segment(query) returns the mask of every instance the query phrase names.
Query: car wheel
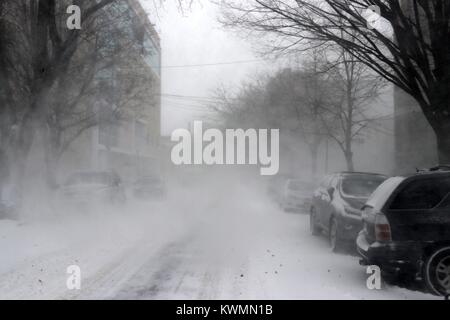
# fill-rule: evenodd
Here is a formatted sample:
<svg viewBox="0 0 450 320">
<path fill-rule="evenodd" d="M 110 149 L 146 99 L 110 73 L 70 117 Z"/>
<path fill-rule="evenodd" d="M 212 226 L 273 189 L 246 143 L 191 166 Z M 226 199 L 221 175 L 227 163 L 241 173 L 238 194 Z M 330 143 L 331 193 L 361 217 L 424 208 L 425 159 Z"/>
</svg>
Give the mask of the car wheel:
<svg viewBox="0 0 450 320">
<path fill-rule="evenodd" d="M 340 238 L 338 230 L 338 223 L 336 219 L 337 218 L 332 218 L 330 222 L 329 231 L 329 236 L 330 246 L 333 252 L 338 252 L 341 250 L 342 246 L 342 241 Z"/>
<path fill-rule="evenodd" d="M 312 235 L 316 236 L 320 234 L 321 230 L 319 226 L 317 224 L 316 218 L 316 213 L 314 208 L 311 208 L 310 213 L 310 231 Z"/>
<path fill-rule="evenodd" d="M 446 296 L 450 295 L 450 247 L 446 247 L 438 250 L 433 253 L 427 260 L 425 264 L 424 273 L 424 278 L 427 286 L 432 293 L 437 295 Z"/>
</svg>

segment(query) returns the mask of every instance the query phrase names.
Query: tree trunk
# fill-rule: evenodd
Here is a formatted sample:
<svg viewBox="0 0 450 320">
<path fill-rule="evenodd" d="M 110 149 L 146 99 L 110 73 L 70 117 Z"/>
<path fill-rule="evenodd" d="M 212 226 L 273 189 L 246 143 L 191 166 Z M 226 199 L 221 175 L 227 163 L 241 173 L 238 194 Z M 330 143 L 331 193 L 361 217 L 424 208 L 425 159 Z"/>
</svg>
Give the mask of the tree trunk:
<svg viewBox="0 0 450 320">
<path fill-rule="evenodd" d="M 9 160 L 5 151 L 1 149 L 0 150 L 0 201 L 3 200 L 4 190 L 4 189 L 7 184 L 9 179 L 10 169 Z"/>
<path fill-rule="evenodd" d="M 318 152 L 319 146 L 318 144 L 314 144 L 310 146 L 311 160 L 311 167 L 312 177 L 314 181 L 317 177 L 318 159 Z"/>
<path fill-rule="evenodd" d="M 26 172 L 30 154 L 30 151 L 35 140 L 35 137 L 39 127 L 38 120 L 31 113 L 22 120 L 16 134 L 11 141 L 10 151 L 11 171 L 11 178 L 10 180 L 14 195 L 15 201 L 20 209 L 26 196 L 25 192 L 26 182 Z"/>
<path fill-rule="evenodd" d="M 47 185 L 51 190 L 55 190 L 59 185 L 57 175 L 60 157 L 60 135 L 57 128 L 48 127 L 44 133 L 45 140 L 44 140 L 46 151 L 45 155 L 46 167 L 46 181 Z"/>
<path fill-rule="evenodd" d="M 437 147 L 437 153 L 439 165 L 450 165 L 450 117 L 446 114 L 438 113 L 432 117 L 428 115 L 427 119 L 434 132 L 436 137 Z M 447 102 L 441 103 L 437 102 L 433 105 L 440 106 L 435 109 L 448 110 Z M 421 106 L 424 111 L 426 106 Z M 417 146 L 420 153 L 420 146 Z M 427 116 L 426 112 L 424 116 Z"/>
<path fill-rule="evenodd" d="M 352 151 L 348 151 L 346 152 L 345 153 L 345 157 L 347 166 L 347 170 L 350 172 L 354 172 L 355 171 L 353 157 L 353 153 Z"/>
<path fill-rule="evenodd" d="M 442 131 L 438 131 L 436 134 L 437 140 L 438 156 L 439 164 L 442 165 L 450 165 L 450 131 L 449 129 L 446 133 L 443 129 Z"/>
<path fill-rule="evenodd" d="M 14 148 L 9 156 L 11 160 L 9 168 L 10 172 L 9 186 L 10 190 L 9 197 L 13 197 L 8 200 L 13 202 L 17 207 L 18 213 L 20 216 L 20 211 L 22 207 L 24 196 L 25 178 L 26 164 L 28 153 L 28 149 L 21 145 L 15 145 Z"/>
<path fill-rule="evenodd" d="M 49 150 L 48 151 L 49 148 L 46 149 L 48 150 L 45 155 L 46 167 L 46 183 L 50 190 L 54 190 L 58 188 L 57 171 L 58 159 L 56 153 L 55 155 L 55 151 Z"/>
</svg>

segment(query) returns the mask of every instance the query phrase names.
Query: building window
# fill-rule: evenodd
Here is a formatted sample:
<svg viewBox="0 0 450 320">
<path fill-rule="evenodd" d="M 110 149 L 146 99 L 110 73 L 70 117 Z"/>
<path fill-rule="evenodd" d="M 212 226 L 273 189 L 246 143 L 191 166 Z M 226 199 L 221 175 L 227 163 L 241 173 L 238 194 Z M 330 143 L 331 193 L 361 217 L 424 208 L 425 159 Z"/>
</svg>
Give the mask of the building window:
<svg viewBox="0 0 450 320">
<path fill-rule="evenodd" d="M 118 147 L 119 143 L 119 128 L 117 123 L 111 123 L 101 122 L 99 125 L 99 135 L 98 139 L 99 144 L 104 146 L 108 148 L 114 147 Z"/>
<path fill-rule="evenodd" d="M 138 151 L 143 150 L 147 147 L 148 141 L 148 132 L 146 124 L 142 123 L 143 122 L 136 121 L 135 126 L 135 135 L 136 147 Z"/>
<path fill-rule="evenodd" d="M 148 35 L 145 35 L 143 43 L 143 57 L 145 61 L 152 69 L 156 74 L 160 75 L 160 55 L 159 50 L 152 40 L 150 38 Z"/>
</svg>

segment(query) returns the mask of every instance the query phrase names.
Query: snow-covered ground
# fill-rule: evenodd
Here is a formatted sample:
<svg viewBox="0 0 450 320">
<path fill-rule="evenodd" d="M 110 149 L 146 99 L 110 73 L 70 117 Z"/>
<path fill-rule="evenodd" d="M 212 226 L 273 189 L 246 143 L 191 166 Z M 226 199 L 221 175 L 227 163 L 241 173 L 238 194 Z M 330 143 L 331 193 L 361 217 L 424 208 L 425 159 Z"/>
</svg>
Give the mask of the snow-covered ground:
<svg viewBox="0 0 450 320">
<path fill-rule="evenodd" d="M 193 186 L 174 189 L 165 203 L 131 204 L 116 212 L 105 212 L 95 215 L 83 215 L 23 223 L 0 220 L 0 299 L 436 299 L 430 295 L 393 286 L 383 286 L 382 290 L 367 290 L 365 269 L 359 265 L 357 256 L 331 254 L 325 239 L 311 236 L 308 229 L 308 216 L 304 214 L 288 214 L 280 211 L 255 184 L 231 184 L 216 180 L 206 188 Z M 68 291 L 66 267 L 77 264 L 81 269 L 81 290 Z"/>
</svg>

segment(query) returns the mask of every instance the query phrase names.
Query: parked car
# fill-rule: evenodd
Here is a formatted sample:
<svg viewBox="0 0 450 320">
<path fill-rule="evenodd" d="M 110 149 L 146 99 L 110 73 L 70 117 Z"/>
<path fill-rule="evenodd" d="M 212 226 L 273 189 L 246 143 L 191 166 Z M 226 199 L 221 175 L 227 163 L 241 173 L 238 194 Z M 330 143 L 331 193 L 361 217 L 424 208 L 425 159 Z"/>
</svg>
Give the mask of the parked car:
<svg viewBox="0 0 450 320">
<path fill-rule="evenodd" d="M 363 173 L 343 172 L 330 175 L 325 178 L 318 189 L 314 192 L 311 210 L 310 211 L 310 227 L 312 234 L 317 235 L 321 233 L 328 235 L 331 247 L 333 251 L 338 251 L 347 243 L 354 242 L 362 227 L 361 209 L 374 190 L 388 178 L 384 175 L 369 173 Z"/>
<path fill-rule="evenodd" d="M 166 193 L 166 189 L 164 181 L 160 177 L 156 177 L 152 176 L 153 177 L 144 177 L 137 180 L 135 182 L 133 185 L 132 190 L 134 197 L 143 200 L 147 200 L 162 199 Z"/>
<path fill-rule="evenodd" d="M 284 211 L 291 211 L 306 210 L 307 213 L 311 204 L 311 195 L 314 189 L 311 183 L 296 179 L 289 179 L 284 183 L 282 194 L 280 200 L 280 205 Z"/>
<path fill-rule="evenodd" d="M 357 249 L 362 258 L 361 265 L 378 265 L 386 276 L 395 275 L 405 278 L 424 280 L 431 292 L 440 295 L 450 295 L 450 171 L 446 168 L 438 167 L 425 172 L 418 173 L 403 177 L 395 177 L 386 181 L 377 189 L 364 206 L 363 215 L 364 227 L 357 239 Z"/>
<path fill-rule="evenodd" d="M 59 195 L 65 203 L 77 205 L 108 204 L 114 204 L 112 205 L 123 204 L 126 200 L 126 194 L 120 177 L 115 172 L 86 171 L 75 173 L 69 176 L 64 184 L 60 189 Z"/>
</svg>

